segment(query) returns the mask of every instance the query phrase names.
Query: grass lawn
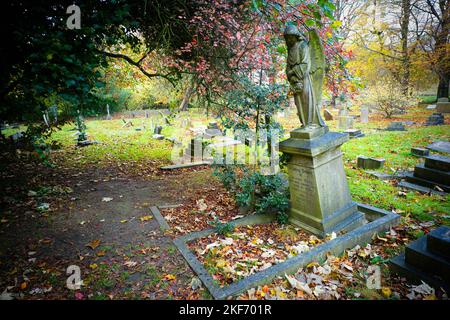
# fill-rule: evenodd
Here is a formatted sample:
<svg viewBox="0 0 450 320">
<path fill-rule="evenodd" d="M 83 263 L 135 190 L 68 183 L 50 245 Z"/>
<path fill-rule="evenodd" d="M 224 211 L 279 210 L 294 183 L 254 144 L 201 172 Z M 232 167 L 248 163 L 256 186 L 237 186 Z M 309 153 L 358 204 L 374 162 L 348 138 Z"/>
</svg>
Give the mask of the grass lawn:
<svg viewBox="0 0 450 320">
<path fill-rule="evenodd" d="M 420 159 L 411 155 L 409 150 L 414 146 L 423 147 L 436 140 L 450 140 L 450 125 L 426 127 L 417 125 L 409 127 L 406 132 L 390 132 L 381 130 L 391 121 L 406 121 L 410 119 L 422 124 L 432 111 L 416 108 L 406 115 L 390 120 L 384 119 L 378 115 L 371 115 L 371 122 L 363 125 L 355 120 L 355 127 L 362 129 L 366 136 L 362 138 L 350 140 L 342 146 L 345 167 L 350 187 L 354 200 L 389 210 L 393 210 L 406 216 L 409 215 L 420 220 L 429 220 L 436 219 L 438 223 L 450 225 L 449 217 L 450 209 L 450 197 L 424 195 L 413 191 L 401 192 L 396 186 L 396 181 L 381 181 L 371 176 L 362 170 L 356 168 L 356 158 L 360 155 L 386 159 L 383 171 L 390 174 L 398 170 L 412 170 Z M 170 163 L 172 145 L 169 141 L 152 139 L 153 132 L 149 128 L 150 119 L 142 118 L 132 119 L 134 126 L 124 128 L 122 119 L 110 120 L 86 120 L 87 132 L 91 140 L 97 140 L 99 144 L 81 148 L 75 147 L 74 124 L 68 124 L 52 135 L 51 140 L 55 140 L 61 144 L 62 148 L 55 152 L 55 163 L 74 166 L 85 165 L 108 166 L 112 164 L 126 165 L 128 163 Z M 164 126 L 162 134 L 168 137 L 175 137 L 180 140 L 186 141 L 190 134 L 186 129 L 181 129 L 178 125 L 181 120 L 174 120 L 174 126 Z M 281 121 L 288 131 L 297 125 L 298 120 L 294 114 L 288 118 Z M 207 124 L 208 120 L 205 116 L 197 115 L 191 115 L 191 119 L 194 126 Z M 327 122 L 331 130 L 336 130 L 337 120 Z M 3 132 L 7 135 L 13 134 L 13 130 Z M 142 128 L 138 132 L 135 128 Z"/>
</svg>

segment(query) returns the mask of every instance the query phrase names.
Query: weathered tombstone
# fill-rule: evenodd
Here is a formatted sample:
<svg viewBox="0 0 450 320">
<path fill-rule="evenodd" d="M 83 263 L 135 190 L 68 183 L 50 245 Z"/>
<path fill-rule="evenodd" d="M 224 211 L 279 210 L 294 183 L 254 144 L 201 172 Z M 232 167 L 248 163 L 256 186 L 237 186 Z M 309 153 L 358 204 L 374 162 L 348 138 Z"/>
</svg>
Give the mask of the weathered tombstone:
<svg viewBox="0 0 450 320">
<path fill-rule="evenodd" d="M 449 98 L 442 97 L 442 98 L 437 99 L 437 102 L 449 102 Z"/>
<path fill-rule="evenodd" d="M 416 283 L 420 283 L 424 281 L 431 286 L 438 290 L 442 288 L 448 292 L 450 289 L 450 227 L 446 226 L 442 226 L 433 230 L 426 235 L 409 244 L 405 249 L 405 253 L 391 259 L 390 264 L 391 268 L 399 275 L 406 277 Z"/>
<path fill-rule="evenodd" d="M 349 129 L 345 131 L 345 133 L 349 134 L 350 139 L 358 138 L 366 136 L 361 132 L 361 130 L 360 129 Z"/>
<path fill-rule="evenodd" d="M 161 126 L 156 126 L 154 129 L 154 134 L 156 134 L 160 135 L 162 131 L 163 127 Z"/>
<path fill-rule="evenodd" d="M 333 120 L 333 116 L 331 112 L 329 110 L 325 109 L 324 108 L 323 114 L 324 112 L 324 117 L 326 121 L 331 121 Z"/>
<path fill-rule="evenodd" d="M 358 168 L 367 169 L 379 169 L 383 168 L 385 161 L 385 159 L 380 159 L 372 158 L 364 156 L 358 156 L 357 161 L 357 166 Z"/>
<path fill-rule="evenodd" d="M 386 129 L 388 131 L 406 131 L 405 127 L 402 122 L 391 122 Z"/>
<path fill-rule="evenodd" d="M 427 120 L 425 124 L 425 126 L 443 125 L 445 124 L 445 120 L 443 114 L 441 113 L 433 113 Z"/>
<path fill-rule="evenodd" d="M 364 105 L 361 107 L 360 122 L 363 123 L 368 123 L 369 121 L 369 110 L 368 106 Z"/>
<path fill-rule="evenodd" d="M 446 101 L 448 102 L 439 102 L 435 105 L 437 105 L 436 111 L 439 113 L 450 113 L 450 102 Z"/>
<path fill-rule="evenodd" d="M 450 158 L 442 155 L 433 155 L 429 156 L 424 156 L 425 163 L 421 163 L 415 166 L 414 172 L 405 176 L 406 181 L 399 182 L 399 186 L 426 193 L 433 193 L 442 194 L 450 192 Z"/>
<path fill-rule="evenodd" d="M 425 148 L 416 147 L 412 147 L 411 150 L 411 154 L 415 156 L 421 157 L 428 156 L 429 154 L 429 150 Z"/>
</svg>

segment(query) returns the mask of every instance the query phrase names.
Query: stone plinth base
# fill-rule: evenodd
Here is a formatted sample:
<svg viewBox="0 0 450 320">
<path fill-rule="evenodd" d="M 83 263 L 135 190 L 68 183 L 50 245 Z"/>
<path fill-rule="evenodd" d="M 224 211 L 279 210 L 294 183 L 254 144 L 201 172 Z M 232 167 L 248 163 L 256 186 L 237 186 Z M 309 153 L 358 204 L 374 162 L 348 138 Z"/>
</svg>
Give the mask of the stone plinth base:
<svg viewBox="0 0 450 320">
<path fill-rule="evenodd" d="M 443 288 L 449 291 L 450 285 L 450 228 L 446 226 L 441 226 L 415 241 L 409 244 L 405 249 L 405 253 L 392 259 L 389 263 L 395 272 L 404 276 L 418 283 L 422 280 L 426 282 L 437 289 Z"/>
<path fill-rule="evenodd" d="M 290 155 L 288 165 L 291 200 L 290 222 L 304 229 L 322 237 L 332 232 L 349 231 L 361 225 L 365 222 L 363 214 L 358 211 L 356 204 L 352 201 L 345 174 L 340 146 L 348 140 L 348 135 L 343 133 L 331 132 L 326 127 L 310 130 L 298 129 L 291 132 L 291 138 L 280 143 L 280 151 Z"/>
</svg>

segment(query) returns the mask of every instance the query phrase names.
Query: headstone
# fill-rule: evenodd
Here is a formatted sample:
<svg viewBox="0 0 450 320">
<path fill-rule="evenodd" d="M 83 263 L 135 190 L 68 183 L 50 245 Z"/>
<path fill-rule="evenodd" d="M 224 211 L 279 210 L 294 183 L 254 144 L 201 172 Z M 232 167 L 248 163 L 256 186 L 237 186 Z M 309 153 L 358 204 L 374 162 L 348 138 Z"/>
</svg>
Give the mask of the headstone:
<svg viewBox="0 0 450 320">
<path fill-rule="evenodd" d="M 436 141 L 426 146 L 427 149 L 439 152 L 450 153 L 450 142 L 446 141 Z"/>
<path fill-rule="evenodd" d="M 435 104 L 433 105 L 429 105 L 425 108 L 428 110 L 431 110 L 436 109 L 437 106 Z"/>
<path fill-rule="evenodd" d="M 350 139 L 363 137 L 365 136 L 361 131 L 360 129 L 349 129 L 345 131 L 345 133 L 349 134 Z"/>
<path fill-rule="evenodd" d="M 425 163 L 421 163 L 415 166 L 414 172 L 408 174 L 405 178 L 406 181 L 399 182 L 399 186 L 415 190 L 426 193 L 444 194 L 450 192 L 450 157 L 439 155 L 432 155 L 430 156 L 424 156 Z"/>
<path fill-rule="evenodd" d="M 358 168 L 367 169 L 380 169 L 384 167 L 385 159 L 379 159 L 362 156 L 358 156 L 357 161 L 357 166 Z"/>
<path fill-rule="evenodd" d="M 156 126 L 154 129 L 154 134 L 160 135 L 162 131 L 163 127 L 161 126 Z"/>
<path fill-rule="evenodd" d="M 405 127 L 402 122 L 391 122 L 386 129 L 388 131 L 406 131 Z"/>
<path fill-rule="evenodd" d="M 325 109 L 324 110 L 324 119 L 327 121 L 331 121 L 333 120 L 333 116 L 331 112 L 329 110 Z"/>
<path fill-rule="evenodd" d="M 436 111 L 439 113 L 450 113 L 450 102 L 438 102 L 437 105 Z"/>
<path fill-rule="evenodd" d="M 363 106 L 361 107 L 360 122 L 363 123 L 368 123 L 369 121 L 369 108 L 367 106 Z"/>
<path fill-rule="evenodd" d="M 408 245 L 405 249 L 405 253 L 393 258 L 390 263 L 391 268 L 399 275 L 406 277 L 414 282 L 419 283 L 423 281 L 438 290 L 442 288 L 448 292 L 450 289 L 450 227 L 446 226 L 441 226 L 416 240 Z"/>
<path fill-rule="evenodd" d="M 449 98 L 442 97 L 442 98 L 437 99 L 437 102 L 449 102 Z"/>
<path fill-rule="evenodd" d="M 445 124 L 444 119 L 444 117 L 442 113 L 433 113 L 427 120 L 427 121 L 425 124 L 425 126 L 441 125 Z"/>
<path fill-rule="evenodd" d="M 428 156 L 429 154 L 429 150 L 425 148 L 416 147 L 412 147 L 411 150 L 411 154 L 415 156 L 421 157 Z"/>
</svg>

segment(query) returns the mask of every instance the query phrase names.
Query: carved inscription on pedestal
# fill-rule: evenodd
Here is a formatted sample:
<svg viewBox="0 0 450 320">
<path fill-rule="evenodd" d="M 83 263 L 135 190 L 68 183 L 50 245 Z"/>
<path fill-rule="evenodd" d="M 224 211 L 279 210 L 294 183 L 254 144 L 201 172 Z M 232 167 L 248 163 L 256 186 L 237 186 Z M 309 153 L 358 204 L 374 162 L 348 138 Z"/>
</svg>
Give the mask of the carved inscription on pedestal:
<svg viewBox="0 0 450 320">
<path fill-rule="evenodd" d="M 306 168 L 294 165 L 289 166 L 290 190 L 291 196 L 291 200 L 293 208 L 297 209 L 307 214 L 313 214 L 313 212 L 315 205 L 314 205 L 317 201 L 317 192 L 315 184 L 315 178 L 313 174 L 313 170 L 309 168 Z"/>
</svg>

